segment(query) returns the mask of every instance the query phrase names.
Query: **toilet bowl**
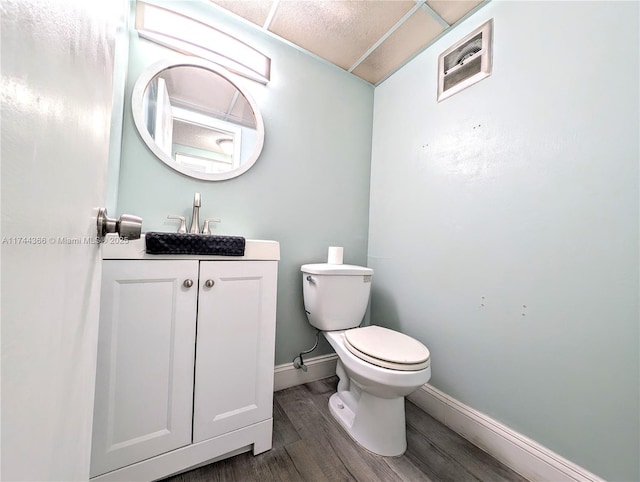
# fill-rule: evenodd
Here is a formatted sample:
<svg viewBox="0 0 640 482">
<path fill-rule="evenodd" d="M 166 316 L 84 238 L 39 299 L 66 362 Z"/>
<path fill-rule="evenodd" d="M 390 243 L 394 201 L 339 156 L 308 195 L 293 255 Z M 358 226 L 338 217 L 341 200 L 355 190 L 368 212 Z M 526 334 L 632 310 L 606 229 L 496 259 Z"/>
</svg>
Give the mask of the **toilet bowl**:
<svg viewBox="0 0 640 482">
<path fill-rule="evenodd" d="M 338 356 L 336 372 L 339 381 L 336 393 L 331 396 L 329 406 L 331 414 L 354 440 L 373 453 L 385 456 L 401 456 L 406 449 L 405 397 L 427 382 L 431 375 L 429 351 L 422 343 L 402 333 L 375 325 L 358 327 L 364 316 L 368 302 L 373 269 L 350 265 L 311 264 L 302 266 L 305 309 L 310 323 L 321 331 Z"/>
<path fill-rule="evenodd" d="M 430 365 L 417 370 L 400 370 L 381 367 L 362 359 L 353 353 L 345 344 L 345 331 L 322 332 L 327 340 L 334 349 L 339 358 L 336 370 L 339 380 L 337 392 L 331 396 L 329 406 L 332 414 L 354 440 L 367 449 L 379 455 L 390 456 L 402 455 L 406 449 L 405 397 L 426 383 L 431 375 Z M 369 328 L 381 328 L 375 326 Z"/>
</svg>

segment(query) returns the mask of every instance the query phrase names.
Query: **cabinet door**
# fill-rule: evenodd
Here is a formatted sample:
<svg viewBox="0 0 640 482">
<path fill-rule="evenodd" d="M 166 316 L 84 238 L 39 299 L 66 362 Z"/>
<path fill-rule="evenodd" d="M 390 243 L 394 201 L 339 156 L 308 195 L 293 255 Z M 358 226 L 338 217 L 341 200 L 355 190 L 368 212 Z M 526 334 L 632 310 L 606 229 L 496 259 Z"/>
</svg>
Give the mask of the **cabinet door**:
<svg viewBox="0 0 640 482">
<path fill-rule="evenodd" d="M 103 264 L 103 273 L 91 468 L 92 477 L 191 443 L 192 401 L 198 268 L 198 261 L 128 260 L 106 260 Z M 187 278 L 194 282 L 189 289 L 183 283 Z"/>
<path fill-rule="evenodd" d="M 274 362 L 277 262 L 268 261 L 201 262 L 196 353 L 196 368 L 194 394 L 194 443 L 271 418 L 272 413 Z M 207 280 L 213 281 L 213 286 L 207 287 Z"/>
</svg>

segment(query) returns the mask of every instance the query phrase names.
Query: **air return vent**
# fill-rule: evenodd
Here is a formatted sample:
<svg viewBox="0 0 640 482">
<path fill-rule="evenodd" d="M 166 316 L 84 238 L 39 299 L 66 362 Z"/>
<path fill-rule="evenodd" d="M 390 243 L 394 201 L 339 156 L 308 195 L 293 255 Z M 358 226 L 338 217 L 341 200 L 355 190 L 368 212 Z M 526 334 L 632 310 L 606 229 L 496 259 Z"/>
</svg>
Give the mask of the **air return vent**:
<svg viewBox="0 0 640 482">
<path fill-rule="evenodd" d="M 438 102 L 491 75 L 492 61 L 492 34 L 493 20 L 490 20 L 472 32 L 460 41 L 439 55 L 438 70 Z"/>
</svg>

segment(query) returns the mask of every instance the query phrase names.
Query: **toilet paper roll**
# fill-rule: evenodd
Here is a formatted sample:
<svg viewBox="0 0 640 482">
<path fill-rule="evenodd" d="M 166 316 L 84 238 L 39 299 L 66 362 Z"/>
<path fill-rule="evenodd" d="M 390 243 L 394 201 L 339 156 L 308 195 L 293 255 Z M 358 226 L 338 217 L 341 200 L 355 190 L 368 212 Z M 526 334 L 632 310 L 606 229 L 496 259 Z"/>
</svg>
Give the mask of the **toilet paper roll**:
<svg viewBox="0 0 640 482">
<path fill-rule="evenodd" d="M 343 247 L 335 247 L 333 246 L 328 248 L 328 264 L 343 264 Z"/>
</svg>

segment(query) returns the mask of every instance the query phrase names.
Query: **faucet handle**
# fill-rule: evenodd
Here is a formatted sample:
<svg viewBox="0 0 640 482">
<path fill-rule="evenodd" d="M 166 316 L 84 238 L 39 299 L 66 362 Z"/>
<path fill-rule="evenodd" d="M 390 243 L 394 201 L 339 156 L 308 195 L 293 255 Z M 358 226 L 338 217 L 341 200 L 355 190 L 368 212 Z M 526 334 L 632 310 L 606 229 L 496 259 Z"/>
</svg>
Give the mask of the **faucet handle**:
<svg viewBox="0 0 640 482">
<path fill-rule="evenodd" d="M 210 235 L 211 233 L 210 226 L 210 222 L 216 223 L 220 223 L 222 219 L 210 218 L 209 218 L 205 220 L 205 221 L 203 229 L 202 234 L 206 235 Z"/>
<path fill-rule="evenodd" d="M 186 227 L 186 220 L 184 216 L 170 215 L 167 216 L 168 219 L 175 219 L 180 220 L 180 225 L 177 231 L 179 233 L 185 233 L 187 232 Z"/>
</svg>

